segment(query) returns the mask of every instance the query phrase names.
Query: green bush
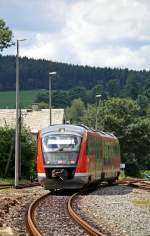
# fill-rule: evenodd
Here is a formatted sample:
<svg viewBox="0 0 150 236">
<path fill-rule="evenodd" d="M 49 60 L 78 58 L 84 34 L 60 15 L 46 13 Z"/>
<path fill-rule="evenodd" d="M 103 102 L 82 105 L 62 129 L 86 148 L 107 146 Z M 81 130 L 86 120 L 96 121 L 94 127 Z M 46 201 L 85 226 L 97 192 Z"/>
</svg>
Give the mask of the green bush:
<svg viewBox="0 0 150 236">
<path fill-rule="evenodd" d="M 14 177 L 15 169 L 15 130 L 6 126 L 5 128 L 0 127 L 0 177 Z M 26 128 L 22 128 L 21 141 L 21 154 L 20 158 L 21 162 L 21 172 L 20 176 L 22 177 L 29 178 L 30 176 L 35 174 L 36 161 L 36 141 L 31 134 Z M 8 170 L 6 172 L 6 170 L 8 166 Z"/>
<path fill-rule="evenodd" d="M 140 173 L 141 178 L 148 179 L 150 179 L 150 170 L 146 170 L 145 172 L 145 170 L 141 170 Z"/>
<path fill-rule="evenodd" d="M 137 163 L 129 163 L 131 164 L 126 164 L 125 174 L 128 176 L 133 177 L 140 177 L 140 171 L 139 167 Z"/>
</svg>

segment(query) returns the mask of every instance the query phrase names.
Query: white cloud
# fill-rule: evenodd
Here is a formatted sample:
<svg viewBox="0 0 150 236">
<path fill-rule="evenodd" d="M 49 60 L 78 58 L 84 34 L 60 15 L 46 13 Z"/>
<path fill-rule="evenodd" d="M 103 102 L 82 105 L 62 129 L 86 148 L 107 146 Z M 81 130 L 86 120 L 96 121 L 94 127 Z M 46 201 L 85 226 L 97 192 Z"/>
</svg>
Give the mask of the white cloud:
<svg viewBox="0 0 150 236">
<path fill-rule="evenodd" d="M 25 7 L 25 13 L 29 12 L 30 13 L 24 23 L 19 24 L 17 29 L 17 22 L 19 18 L 15 21 L 15 36 L 18 37 L 28 38 L 28 42 L 21 44 L 20 53 L 29 57 L 50 59 L 51 60 L 72 63 L 93 65 L 97 66 L 120 67 L 126 68 L 125 67 L 137 69 L 150 68 L 148 62 L 150 59 L 150 46 L 149 42 L 150 38 L 150 17 L 149 13 L 150 9 L 150 0 L 114 0 L 77 0 L 72 1 L 64 0 L 37 0 L 39 1 L 31 0 L 30 3 L 30 10 L 27 1 L 12 0 L 16 7 Z M 0 6 L 2 1 L 4 10 L 4 0 L 0 0 Z M 7 16 L 7 9 L 5 8 L 5 13 Z M 13 23 L 13 18 L 11 15 L 10 18 Z M 20 24 L 23 30 L 20 32 Z M 10 8 L 14 8 L 12 4 Z"/>
<path fill-rule="evenodd" d="M 144 50 L 134 51 L 131 50 L 127 48 L 121 48 L 117 47 L 119 48 L 103 48 L 96 50 L 95 49 L 92 53 L 89 51 L 82 51 L 80 55 L 81 60 L 81 64 L 85 64 L 83 65 L 89 64 L 93 66 L 99 66 L 104 67 L 102 66 L 113 67 L 117 67 L 137 69 L 142 69 L 143 67 L 146 63 L 144 56 Z M 150 53 L 150 49 L 149 47 L 149 51 Z"/>
<path fill-rule="evenodd" d="M 33 57 L 37 59 L 38 58 L 50 58 L 50 56 L 54 55 L 55 51 L 55 47 L 54 46 L 52 42 L 51 44 L 50 36 L 47 34 L 45 34 L 37 33 L 34 38 L 34 40 L 32 45 L 33 46 L 27 49 L 26 48 L 22 46 L 21 53 L 22 56 Z"/>
</svg>

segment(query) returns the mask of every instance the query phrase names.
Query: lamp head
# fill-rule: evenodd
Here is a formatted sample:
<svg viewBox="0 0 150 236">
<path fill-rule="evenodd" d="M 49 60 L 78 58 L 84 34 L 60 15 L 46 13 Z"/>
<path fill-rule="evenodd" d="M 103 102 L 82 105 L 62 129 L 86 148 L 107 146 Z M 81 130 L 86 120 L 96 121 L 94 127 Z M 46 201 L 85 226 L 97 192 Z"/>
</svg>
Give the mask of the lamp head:
<svg viewBox="0 0 150 236">
<path fill-rule="evenodd" d="M 23 41 L 27 40 L 28 39 L 23 38 L 25 39 L 19 39 L 16 41 L 20 41 L 18 42 Z"/>
<path fill-rule="evenodd" d="M 96 97 L 97 98 L 99 98 L 103 96 L 101 94 L 97 94 Z"/>
<path fill-rule="evenodd" d="M 54 72 L 49 72 L 49 75 L 56 75 L 58 73 Z"/>
</svg>

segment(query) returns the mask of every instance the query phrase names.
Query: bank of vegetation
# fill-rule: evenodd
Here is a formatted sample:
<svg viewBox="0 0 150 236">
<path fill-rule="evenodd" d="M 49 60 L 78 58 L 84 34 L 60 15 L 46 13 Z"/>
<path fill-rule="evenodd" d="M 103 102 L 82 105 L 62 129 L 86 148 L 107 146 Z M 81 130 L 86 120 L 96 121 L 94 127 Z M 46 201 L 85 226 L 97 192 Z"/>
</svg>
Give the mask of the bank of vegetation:
<svg viewBox="0 0 150 236">
<path fill-rule="evenodd" d="M 0 178 L 9 178 L 14 177 L 15 169 L 15 130 L 7 126 L 3 128 L 1 126 L 0 129 Z M 22 132 L 20 142 L 20 161 L 19 166 L 20 174 L 19 172 L 20 177 L 25 178 L 30 180 L 31 176 L 35 176 L 36 170 L 36 161 L 35 163 L 36 157 L 36 140 L 26 128 L 22 128 Z"/>
</svg>

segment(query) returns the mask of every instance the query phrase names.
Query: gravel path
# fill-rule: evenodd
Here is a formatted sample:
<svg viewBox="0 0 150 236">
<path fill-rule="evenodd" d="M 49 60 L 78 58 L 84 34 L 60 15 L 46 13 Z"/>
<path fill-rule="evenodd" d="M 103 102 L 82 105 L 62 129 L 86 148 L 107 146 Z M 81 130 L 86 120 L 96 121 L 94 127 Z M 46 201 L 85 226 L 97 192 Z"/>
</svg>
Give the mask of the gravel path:
<svg viewBox="0 0 150 236">
<path fill-rule="evenodd" d="M 87 196 L 80 196 L 80 201 L 78 198 L 78 202 L 76 202 L 75 206 L 78 210 L 77 211 L 82 217 L 95 226 L 97 225 L 97 229 L 103 228 L 103 232 L 107 233 L 107 235 L 118 236 L 150 236 L 150 192 L 125 186 L 114 186 L 110 187 L 100 188 Z"/>
<path fill-rule="evenodd" d="M 44 199 L 39 205 L 37 208 L 35 216 L 37 224 L 44 236 L 71 236 L 87 236 L 87 235 L 82 228 L 81 228 L 73 222 L 70 218 L 70 217 L 66 211 L 66 206 L 68 198 L 68 196 L 60 196 L 52 195 L 54 196 L 49 195 L 48 198 Z"/>
</svg>

